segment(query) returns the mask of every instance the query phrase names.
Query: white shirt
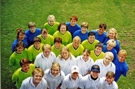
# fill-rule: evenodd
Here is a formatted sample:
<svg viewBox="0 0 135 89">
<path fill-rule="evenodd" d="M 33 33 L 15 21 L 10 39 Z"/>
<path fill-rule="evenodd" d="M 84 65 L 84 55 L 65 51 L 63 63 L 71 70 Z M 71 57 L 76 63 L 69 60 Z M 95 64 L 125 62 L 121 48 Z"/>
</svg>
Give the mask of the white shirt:
<svg viewBox="0 0 135 89">
<path fill-rule="evenodd" d="M 66 60 L 62 58 L 61 60 L 58 55 L 57 59 L 56 57 L 56 62 L 60 64 L 61 68 L 61 69 L 65 74 L 65 75 L 69 74 L 72 66 L 75 65 L 76 65 L 76 61 L 74 56 L 72 55 L 71 54 L 72 58 L 70 58 L 70 57 Z"/>
<path fill-rule="evenodd" d="M 26 78 L 24 81 L 23 79 L 22 85 L 20 89 L 47 89 L 47 83 L 45 79 L 43 77 L 42 79 L 38 85 L 36 87 L 33 82 L 33 77 L 30 77 Z"/>
<path fill-rule="evenodd" d="M 53 62 L 55 61 L 56 57 L 54 53 L 52 51 L 50 54 L 48 58 L 44 56 L 43 52 L 37 55 L 35 60 L 34 63 L 35 66 L 43 69 L 44 72 L 46 69 L 50 69 L 52 65 Z"/>
<path fill-rule="evenodd" d="M 89 57 L 89 59 L 85 62 L 82 58 L 82 56 L 78 56 L 76 59 L 76 63 L 79 68 L 80 72 L 79 72 L 82 76 L 86 74 L 87 74 L 88 71 L 91 71 L 91 68 L 94 63 L 93 59 Z"/>
<path fill-rule="evenodd" d="M 103 81 L 103 89 L 118 89 L 118 86 L 116 82 L 114 81 L 110 84 L 108 84 L 105 77 L 102 77 Z"/>
<path fill-rule="evenodd" d="M 102 89 L 103 80 L 100 79 L 102 78 L 98 78 L 95 80 L 92 79 L 90 74 L 88 75 L 87 75 L 82 78 L 82 82 L 80 88 L 83 89 Z"/>
<path fill-rule="evenodd" d="M 110 62 L 109 65 L 105 66 L 103 63 L 103 59 L 98 59 L 100 60 L 96 60 L 95 63 L 96 64 L 100 67 L 100 72 L 99 77 L 105 77 L 107 73 L 107 72 L 112 71 L 115 75 L 115 67 L 114 63 Z"/>
<path fill-rule="evenodd" d="M 61 89 L 77 89 L 79 86 L 80 88 L 80 86 L 82 79 L 82 75 L 79 74 L 76 80 L 74 80 L 71 78 L 71 74 L 68 74 L 64 79 L 64 80 L 61 86 Z"/>
<path fill-rule="evenodd" d="M 44 73 L 44 78 L 47 82 L 48 88 L 51 89 L 57 89 L 57 87 L 61 84 L 62 84 L 63 81 L 65 77 L 65 75 L 63 71 L 59 71 L 61 72 L 56 76 L 53 76 L 50 69 L 47 69 Z"/>
</svg>

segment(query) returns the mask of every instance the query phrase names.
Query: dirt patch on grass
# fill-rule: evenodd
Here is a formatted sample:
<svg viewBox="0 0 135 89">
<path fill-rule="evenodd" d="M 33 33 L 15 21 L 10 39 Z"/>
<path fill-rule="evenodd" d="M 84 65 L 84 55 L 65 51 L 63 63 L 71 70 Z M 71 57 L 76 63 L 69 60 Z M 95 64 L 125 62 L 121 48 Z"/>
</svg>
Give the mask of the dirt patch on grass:
<svg viewBox="0 0 135 89">
<path fill-rule="evenodd" d="M 128 64 L 129 69 L 127 74 L 130 75 L 131 72 L 135 71 L 135 60 L 131 60 L 130 63 L 132 64 Z"/>
</svg>

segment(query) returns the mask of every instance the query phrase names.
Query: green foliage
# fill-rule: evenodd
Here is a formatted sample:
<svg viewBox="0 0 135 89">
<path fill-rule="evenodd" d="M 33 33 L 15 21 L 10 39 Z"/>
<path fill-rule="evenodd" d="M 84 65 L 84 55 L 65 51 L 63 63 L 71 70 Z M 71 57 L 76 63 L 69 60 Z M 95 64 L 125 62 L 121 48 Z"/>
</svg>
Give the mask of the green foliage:
<svg viewBox="0 0 135 89">
<path fill-rule="evenodd" d="M 118 32 L 118 38 L 121 42 L 121 49 L 125 49 L 128 53 L 127 62 L 129 66 L 130 69 L 128 73 L 127 77 L 121 77 L 117 83 L 118 83 L 119 89 L 132 89 L 134 88 L 135 80 L 135 74 L 134 67 L 132 66 L 135 60 L 135 55 L 134 57 L 135 49 L 135 34 L 134 29 L 135 31 L 135 24 L 134 26 L 135 20 L 134 16 L 135 14 L 135 1 L 133 0 L 2 0 L 1 3 L 1 54 L 2 58 L 1 63 L 1 81 L 2 89 L 14 89 L 14 85 L 11 80 L 12 78 L 13 71 L 13 67 L 10 67 L 8 62 L 9 60 L 10 55 L 12 54 L 11 50 L 13 41 L 16 39 L 16 28 L 21 28 L 25 30 L 27 30 L 28 29 L 27 24 L 28 26 L 28 22 L 32 21 L 36 23 L 36 27 L 38 28 L 42 28 L 44 23 L 48 21 L 47 20 L 48 15 L 53 14 L 55 17 L 57 22 L 69 22 L 71 14 L 72 15 L 77 15 L 79 19 L 78 22 L 79 26 L 83 22 L 88 22 L 89 24 L 89 31 L 95 29 L 97 29 L 99 24 L 102 23 L 106 23 L 107 25 L 107 31 L 111 28 L 116 28 Z"/>
</svg>

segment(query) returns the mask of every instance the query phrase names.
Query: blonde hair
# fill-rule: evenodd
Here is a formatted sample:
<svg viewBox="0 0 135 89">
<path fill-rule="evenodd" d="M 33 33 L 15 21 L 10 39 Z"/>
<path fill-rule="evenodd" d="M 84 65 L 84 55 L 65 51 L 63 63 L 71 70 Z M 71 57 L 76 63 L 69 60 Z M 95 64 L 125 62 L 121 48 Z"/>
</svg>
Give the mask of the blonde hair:
<svg viewBox="0 0 135 89">
<path fill-rule="evenodd" d="M 51 69 L 58 67 L 59 67 L 59 71 L 61 67 L 60 67 L 59 63 L 55 62 L 54 62 L 51 67 Z"/>
<path fill-rule="evenodd" d="M 85 53 L 89 56 L 90 56 L 90 52 L 91 53 L 89 49 L 84 49 L 83 53 Z"/>
<path fill-rule="evenodd" d="M 104 58 L 105 57 L 108 55 L 111 59 L 112 62 L 114 57 L 114 56 L 112 52 L 107 52 L 104 54 Z"/>
<path fill-rule="evenodd" d="M 125 55 L 123 56 L 127 57 L 127 53 L 126 50 L 120 50 L 118 54 L 119 55 Z"/>
<path fill-rule="evenodd" d="M 83 22 L 81 25 L 81 27 L 86 27 L 88 30 L 88 23 L 87 22 Z"/>
<path fill-rule="evenodd" d="M 109 37 L 109 32 L 112 31 L 113 31 L 115 35 L 115 39 L 117 39 L 118 34 L 115 28 L 110 28 L 112 29 L 108 29 L 110 30 L 108 31 L 106 36 Z"/>
<path fill-rule="evenodd" d="M 43 51 L 47 49 L 49 49 L 51 52 L 51 46 L 48 44 L 44 44 L 46 45 L 43 45 L 42 49 Z"/>
<path fill-rule="evenodd" d="M 71 59 L 72 57 L 70 53 L 69 48 L 66 46 L 62 47 L 62 49 L 60 51 L 60 53 L 59 58 L 62 59 L 63 58 L 62 53 L 63 50 L 68 51 L 68 55 Z"/>
<path fill-rule="evenodd" d="M 73 39 L 73 42 L 78 41 L 79 41 L 80 44 L 81 42 L 81 40 L 79 36 L 75 36 Z"/>
<path fill-rule="evenodd" d="M 116 41 L 113 39 L 111 39 L 107 41 L 107 45 L 108 44 L 114 47 L 116 46 Z"/>
<path fill-rule="evenodd" d="M 48 22 L 49 20 L 49 19 L 53 19 L 55 22 L 55 16 L 53 15 L 49 15 L 48 18 Z"/>
<path fill-rule="evenodd" d="M 32 72 L 32 74 L 33 76 L 38 73 L 41 73 L 43 78 L 44 75 L 44 71 L 40 68 L 35 68 Z"/>
</svg>

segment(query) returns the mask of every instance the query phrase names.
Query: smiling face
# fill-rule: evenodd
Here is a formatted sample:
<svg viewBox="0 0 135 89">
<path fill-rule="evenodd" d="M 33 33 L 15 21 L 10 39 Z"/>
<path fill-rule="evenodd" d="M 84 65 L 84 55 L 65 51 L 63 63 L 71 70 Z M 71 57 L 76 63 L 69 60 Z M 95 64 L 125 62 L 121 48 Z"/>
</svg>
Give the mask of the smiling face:
<svg viewBox="0 0 135 89">
<path fill-rule="evenodd" d="M 17 46 L 19 47 L 16 47 L 16 51 L 17 49 L 16 53 L 21 54 L 24 49 L 25 48 L 21 46 Z"/>
<path fill-rule="evenodd" d="M 49 20 L 49 23 L 52 27 L 54 24 L 55 20 L 52 18 L 47 19 Z"/>
<path fill-rule="evenodd" d="M 76 25 L 77 21 L 75 19 L 71 19 L 73 20 L 70 20 L 72 28 L 73 27 Z"/>
<path fill-rule="evenodd" d="M 103 60 L 103 64 L 107 66 L 108 65 L 110 65 L 108 64 L 112 61 L 110 56 L 106 55 Z"/>
<path fill-rule="evenodd" d="M 84 34 L 86 33 L 87 29 L 86 27 L 81 27 L 81 33 Z"/>
<path fill-rule="evenodd" d="M 95 53 L 97 56 L 101 54 L 100 53 L 102 52 L 102 47 L 97 46 L 95 49 Z"/>
<path fill-rule="evenodd" d="M 35 33 L 36 29 L 36 27 L 30 27 L 30 29 L 31 33 Z"/>
<path fill-rule="evenodd" d="M 109 38 L 111 39 L 115 39 L 115 33 L 113 31 L 109 31 Z"/>
<path fill-rule="evenodd" d="M 101 35 L 103 34 L 105 30 L 103 26 L 102 28 L 99 28 L 98 34 Z"/>
<path fill-rule="evenodd" d="M 69 52 L 66 50 L 62 50 L 61 54 L 64 59 L 67 60 L 69 57 Z"/>
<path fill-rule="evenodd" d="M 54 46 L 55 46 L 56 49 L 59 49 L 61 45 L 61 42 L 55 42 Z"/>
<path fill-rule="evenodd" d="M 39 50 L 40 48 L 40 46 L 41 42 L 34 42 L 34 45 L 35 49 Z"/>
<path fill-rule="evenodd" d="M 57 65 L 57 67 L 51 69 L 52 74 L 53 76 L 57 76 L 59 74 L 60 70 L 60 69 Z"/>
<path fill-rule="evenodd" d="M 60 29 L 60 33 L 63 34 L 65 34 L 66 30 L 66 25 L 61 25 Z"/>
<path fill-rule="evenodd" d="M 83 52 L 82 59 L 86 62 L 89 58 L 90 54 L 85 52 Z"/>
<path fill-rule="evenodd" d="M 43 52 L 44 56 L 48 58 L 51 52 L 51 50 L 47 49 L 46 48 Z"/>
<path fill-rule="evenodd" d="M 106 80 L 108 84 L 110 84 L 114 81 L 114 77 L 110 77 L 106 76 Z"/>
<path fill-rule="evenodd" d="M 18 38 L 19 42 L 20 41 L 24 40 L 25 34 L 20 32 Z"/>
<path fill-rule="evenodd" d="M 79 73 L 77 72 L 73 72 L 75 73 L 71 73 L 71 76 L 73 80 L 76 80 L 79 75 Z"/>
<path fill-rule="evenodd" d="M 46 33 L 42 32 L 41 35 L 43 39 L 46 39 L 48 35 L 48 33 Z"/>
<path fill-rule="evenodd" d="M 91 71 L 91 75 L 93 78 L 97 78 L 99 74 L 97 71 Z"/>
<path fill-rule="evenodd" d="M 40 73 L 36 73 L 33 77 L 33 82 L 35 85 L 39 84 L 42 79 L 42 74 Z"/>
<path fill-rule="evenodd" d="M 107 50 L 112 50 L 113 46 L 112 46 L 109 44 L 107 44 Z"/>
<path fill-rule="evenodd" d="M 29 64 L 30 63 L 25 63 L 27 64 L 23 64 L 21 67 L 23 72 L 27 73 L 28 72 L 30 67 Z"/>
<path fill-rule="evenodd" d="M 88 38 L 88 41 L 91 43 L 93 43 L 95 39 L 95 36 L 93 34 L 91 37 L 91 34 Z"/>
<path fill-rule="evenodd" d="M 124 55 L 120 54 L 119 56 L 118 54 L 118 60 L 121 64 L 122 63 L 125 61 L 126 57 Z"/>
<path fill-rule="evenodd" d="M 77 49 L 79 46 L 80 42 L 78 41 L 73 41 L 73 45 L 74 49 Z"/>
</svg>

